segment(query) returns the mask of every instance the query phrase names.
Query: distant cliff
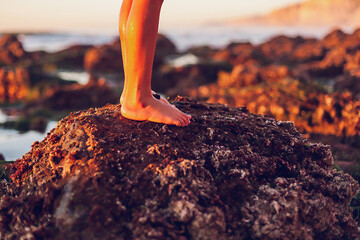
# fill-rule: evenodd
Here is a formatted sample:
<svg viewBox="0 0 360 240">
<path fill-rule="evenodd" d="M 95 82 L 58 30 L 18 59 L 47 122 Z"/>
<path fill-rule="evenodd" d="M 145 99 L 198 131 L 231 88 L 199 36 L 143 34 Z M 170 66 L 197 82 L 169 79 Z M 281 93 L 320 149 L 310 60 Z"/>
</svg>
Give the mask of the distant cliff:
<svg viewBox="0 0 360 240">
<path fill-rule="evenodd" d="M 247 18 L 237 19 L 229 21 L 230 24 L 243 24 L 266 25 L 295 26 L 360 26 L 360 0 L 309 0 L 304 2 L 292 5 L 275 10 L 266 15 Z"/>
</svg>

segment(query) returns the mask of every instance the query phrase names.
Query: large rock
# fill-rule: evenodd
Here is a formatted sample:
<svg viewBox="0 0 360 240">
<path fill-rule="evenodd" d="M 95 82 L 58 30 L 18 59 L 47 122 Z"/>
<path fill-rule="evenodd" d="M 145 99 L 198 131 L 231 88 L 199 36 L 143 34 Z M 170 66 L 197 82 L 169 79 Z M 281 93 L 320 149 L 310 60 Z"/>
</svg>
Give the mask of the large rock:
<svg viewBox="0 0 360 240">
<path fill-rule="evenodd" d="M 147 122 L 138 122 L 125 119 L 120 114 L 120 106 L 109 105 L 103 108 L 77 112 L 59 122 L 43 141 L 34 143 L 31 151 L 12 166 L 12 182 L 2 181 L 0 205 L 0 234 L 6 239 L 80 239 L 297 239 L 355 239 L 359 231 L 352 217 L 349 202 L 358 191 L 358 184 L 348 175 L 332 169 L 333 159 L 329 147 L 321 144 L 312 144 L 302 137 L 290 122 L 278 122 L 273 119 L 249 114 L 243 109 L 228 108 L 221 105 L 208 105 L 183 99 L 175 103 L 179 108 L 193 115 L 191 124 L 184 128 Z"/>
</svg>

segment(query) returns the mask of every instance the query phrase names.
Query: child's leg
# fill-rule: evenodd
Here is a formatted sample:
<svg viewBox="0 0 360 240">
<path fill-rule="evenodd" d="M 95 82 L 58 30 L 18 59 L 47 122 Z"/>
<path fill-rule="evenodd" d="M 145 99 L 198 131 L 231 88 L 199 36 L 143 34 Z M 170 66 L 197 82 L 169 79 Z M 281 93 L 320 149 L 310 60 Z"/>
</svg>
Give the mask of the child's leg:
<svg viewBox="0 0 360 240">
<path fill-rule="evenodd" d="M 170 105 L 154 98 L 151 91 L 151 78 L 153 62 L 156 44 L 158 27 L 160 12 L 163 0 L 132 0 L 131 9 L 127 21 L 124 39 L 125 43 L 125 62 L 126 85 L 124 90 L 126 93 L 123 100 L 122 111 L 123 116 L 135 120 L 147 120 L 160 123 L 171 124 L 182 126 L 189 124 L 191 117 L 187 115 Z"/>
<path fill-rule="evenodd" d="M 120 102 L 121 106 L 123 104 L 123 100 L 125 97 L 125 91 L 127 83 L 127 76 L 126 72 L 127 68 L 127 60 L 126 43 L 127 45 L 126 36 L 126 28 L 131 8 L 133 0 L 123 0 L 123 1 L 120 12 L 119 19 L 119 32 L 121 44 L 122 56 L 125 76 L 124 77 L 124 84 L 123 91 L 121 95 Z M 168 103 L 167 100 L 161 97 L 161 101 Z M 153 94 L 155 94 L 154 91 Z"/>
<path fill-rule="evenodd" d="M 127 44 L 126 37 L 126 30 L 128 19 L 130 12 L 133 0 L 123 0 L 123 1 L 120 12 L 119 19 L 119 33 L 120 37 L 122 54 L 122 58 L 124 70 L 124 75 L 125 75 L 123 91 L 121 97 L 120 103 L 122 104 L 124 96 L 125 96 L 125 92 L 127 81 L 126 79 L 127 75 L 126 70 L 127 72 L 127 54 L 126 49 L 127 51 L 126 44 Z"/>
</svg>

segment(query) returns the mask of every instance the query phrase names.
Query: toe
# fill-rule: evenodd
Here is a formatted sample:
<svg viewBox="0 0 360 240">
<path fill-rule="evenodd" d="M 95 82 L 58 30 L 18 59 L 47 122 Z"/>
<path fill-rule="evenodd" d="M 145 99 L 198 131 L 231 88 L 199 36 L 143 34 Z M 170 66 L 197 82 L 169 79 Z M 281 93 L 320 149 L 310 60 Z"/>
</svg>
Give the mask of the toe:
<svg viewBox="0 0 360 240">
<path fill-rule="evenodd" d="M 169 123 L 177 126 L 182 126 L 183 124 L 184 123 L 180 120 L 182 119 L 177 116 L 172 116 L 174 117 L 168 120 L 172 123 Z"/>
<path fill-rule="evenodd" d="M 183 122 L 180 120 L 176 121 L 176 124 L 175 125 L 179 127 L 182 127 L 183 126 Z"/>
<path fill-rule="evenodd" d="M 183 122 L 183 126 L 187 126 L 189 123 L 189 121 L 186 116 L 181 116 L 182 122 Z"/>
<path fill-rule="evenodd" d="M 179 118 L 180 123 L 181 121 L 181 126 L 186 126 L 186 122 L 185 119 L 181 118 Z"/>
</svg>

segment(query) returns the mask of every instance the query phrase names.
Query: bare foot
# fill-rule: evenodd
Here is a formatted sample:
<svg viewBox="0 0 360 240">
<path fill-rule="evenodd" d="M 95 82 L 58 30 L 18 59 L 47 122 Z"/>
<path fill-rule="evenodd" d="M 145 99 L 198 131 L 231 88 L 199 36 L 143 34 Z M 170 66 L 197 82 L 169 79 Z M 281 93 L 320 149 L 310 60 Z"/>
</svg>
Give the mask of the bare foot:
<svg viewBox="0 0 360 240">
<path fill-rule="evenodd" d="M 157 99 L 165 103 L 171 104 L 166 100 L 166 99 L 162 97 L 158 94 L 156 92 L 152 91 L 152 95 Z M 120 98 L 120 104 L 123 105 L 124 99 L 125 98 L 124 95 L 125 93 L 123 92 Z M 173 106 L 172 104 L 171 106 Z"/>
<path fill-rule="evenodd" d="M 188 115 L 182 112 L 172 105 L 156 99 L 152 97 L 142 103 L 128 104 L 125 100 L 121 107 L 121 112 L 124 117 L 130 119 L 140 121 L 146 121 L 146 120 L 158 123 L 162 123 L 170 125 L 183 126 L 187 126 L 190 122 L 191 116 Z"/>
</svg>

